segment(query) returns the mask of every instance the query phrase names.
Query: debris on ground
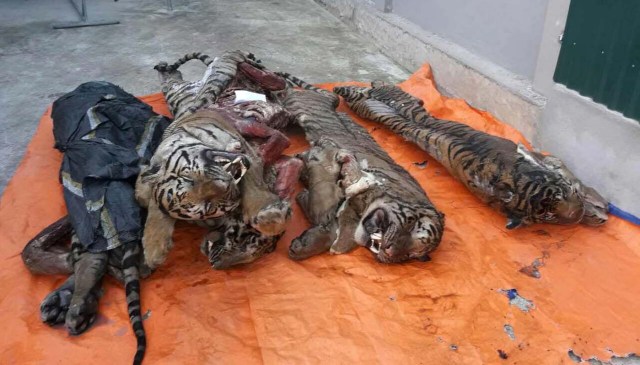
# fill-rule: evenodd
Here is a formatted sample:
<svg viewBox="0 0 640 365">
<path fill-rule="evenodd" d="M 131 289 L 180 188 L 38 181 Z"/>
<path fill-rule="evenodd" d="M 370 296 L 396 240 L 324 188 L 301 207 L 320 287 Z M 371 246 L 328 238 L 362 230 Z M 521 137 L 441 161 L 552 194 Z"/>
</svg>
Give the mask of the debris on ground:
<svg viewBox="0 0 640 365">
<path fill-rule="evenodd" d="M 503 294 L 509 298 L 509 303 L 510 305 L 518 307 L 521 311 L 525 312 L 529 312 L 534 306 L 533 302 L 523 297 L 518 294 L 517 289 L 500 289 L 499 292 Z"/>
<path fill-rule="evenodd" d="M 508 358 L 508 357 L 507 353 L 500 349 L 497 350 L 498 353 L 500 358 L 503 359 L 503 360 Z"/>
<path fill-rule="evenodd" d="M 568 351 L 568 355 L 571 360 L 577 363 L 581 363 L 582 362 L 582 358 L 578 355 L 571 349 Z"/>
<path fill-rule="evenodd" d="M 630 353 L 623 356 L 614 354 L 609 361 L 605 361 L 601 360 L 594 356 L 588 358 L 584 358 L 577 354 L 571 349 L 568 350 L 568 355 L 571 360 L 576 363 L 587 363 L 590 365 L 623 365 L 640 364 L 640 356 L 638 356 L 634 353 Z M 614 353 L 611 349 L 607 348 L 607 351 Z"/>
<path fill-rule="evenodd" d="M 147 320 L 151 315 L 151 311 L 149 308 L 142 317 L 142 320 Z"/>
<path fill-rule="evenodd" d="M 542 276 L 541 275 L 538 269 L 544 266 L 545 265 L 545 261 L 549 256 L 548 252 L 543 252 L 543 256 L 535 259 L 531 264 L 520 269 L 519 272 L 520 272 L 528 276 L 538 279 Z"/>
<path fill-rule="evenodd" d="M 452 351 L 456 351 L 458 350 L 458 346 L 454 344 L 452 344 L 449 346 Z"/>
<path fill-rule="evenodd" d="M 512 326 L 508 324 L 505 324 L 503 327 L 504 332 L 508 335 L 511 340 L 515 340 L 516 338 L 514 330 Z"/>
</svg>

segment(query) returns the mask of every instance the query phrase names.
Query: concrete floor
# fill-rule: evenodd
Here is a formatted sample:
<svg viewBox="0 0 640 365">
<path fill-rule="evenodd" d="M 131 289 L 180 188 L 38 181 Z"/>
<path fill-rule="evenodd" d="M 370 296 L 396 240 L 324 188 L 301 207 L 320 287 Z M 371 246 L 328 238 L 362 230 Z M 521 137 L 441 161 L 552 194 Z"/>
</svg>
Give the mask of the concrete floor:
<svg viewBox="0 0 640 365">
<path fill-rule="evenodd" d="M 376 47 L 353 32 L 324 9 L 311 0 L 173 0 L 174 11 L 167 10 L 165 0 L 121 0 L 117 2 L 87 0 L 89 20 L 116 18 L 122 22 L 118 25 L 58 30 L 51 29 L 54 22 L 78 20 L 77 15 L 67 0 L 4 0 L 0 5 L 0 155 L 0 194 L 5 187 L 21 158 L 41 115 L 53 100 L 84 82 L 94 80 L 106 80 L 119 85 L 133 94 L 140 95 L 159 92 L 159 85 L 153 66 L 160 60 L 172 61 L 189 52 L 200 51 L 213 55 L 228 49 L 244 49 L 254 52 L 269 68 L 287 71 L 311 82 L 384 79 L 396 82 L 409 76 L 406 71 L 378 51 Z M 186 65 L 185 76 L 191 79 L 198 79 L 203 70 L 202 65 Z"/>
</svg>

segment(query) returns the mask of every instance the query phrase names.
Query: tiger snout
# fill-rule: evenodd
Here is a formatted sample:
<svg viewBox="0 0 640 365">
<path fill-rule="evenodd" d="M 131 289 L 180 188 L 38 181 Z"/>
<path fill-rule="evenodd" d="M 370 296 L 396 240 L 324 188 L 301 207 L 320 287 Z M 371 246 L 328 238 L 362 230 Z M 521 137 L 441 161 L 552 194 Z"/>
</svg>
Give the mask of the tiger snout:
<svg viewBox="0 0 640 365">
<path fill-rule="evenodd" d="M 208 164 L 204 171 L 213 171 L 216 167 L 221 169 L 230 175 L 234 179 L 235 183 L 239 182 L 250 167 L 251 165 L 249 158 L 245 154 L 206 149 L 202 153 L 203 160 Z"/>
</svg>

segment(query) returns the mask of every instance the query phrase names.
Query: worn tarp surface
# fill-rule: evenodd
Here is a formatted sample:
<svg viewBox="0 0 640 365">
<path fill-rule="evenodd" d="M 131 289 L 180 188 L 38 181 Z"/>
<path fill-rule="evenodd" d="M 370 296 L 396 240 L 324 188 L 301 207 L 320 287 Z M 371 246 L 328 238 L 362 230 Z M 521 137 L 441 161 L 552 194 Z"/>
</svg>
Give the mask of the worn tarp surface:
<svg viewBox="0 0 640 365">
<path fill-rule="evenodd" d="M 149 315 L 145 323 L 148 339 L 147 364 L 287 364 L 291 363 L 332 364 L 471 364 L 490 363 L 519 364 L 573 364 L 568 351 L 585 359 L 594 356 L 602 360 L 640 350 L 640 228 L 613 216 L 603 228 L 538 225 L 512 231 L 505 230 L 505 218 L 480 202 L 425 153 L 375 123 L 360 121 L 391 156 L 416 177 L 437 207 L 447 215 L 444 239 L 430 262 L 387 265 L 376 263 L 362 247 L 350 254 L 338 256 L 324 255 L 297 263 L 287 258 L 288 243 L 308 226 L 296 205 L 293 221 L 275 252 L 251 264 L 226 271 L 212 271 L 198 249 L 203 229 L 180 223 L 175 233 L 176 245 L 164 266 L 142 283 L 142 307 Z M 124 290 L 112 279 L 107 280 L 95 327 L 78 337 L 70 337 L 63 328 L 50 328 L 40 322 L 38 311 L 40 300 L 65 279 L 61 277 L 40 277 L 29 274 L 18 256 L 25 243 L 40 230 L 66 213 L 57 176 L 61 155 L 52 148 L 51 121 L 47 112 L 0 204 L 0 345 L 1 364 L 119 364 L 131 362 L 136 344 L 128 322 Z M 523 137 L 485 112 L 470 108 L 464 101 L 445 98 L 438 93 L 426 65 L 400 86 L 421 99 L 436 117 L 455 120 L 521 142 Z M 165 115 L 168 110 L 159 94 L 142 98 Z M 301 136 L 295 136 L 289 152 L 299 152 L 307 146 Z M 425 169 L 413 164 L 427 161 Z"/>
</svg>

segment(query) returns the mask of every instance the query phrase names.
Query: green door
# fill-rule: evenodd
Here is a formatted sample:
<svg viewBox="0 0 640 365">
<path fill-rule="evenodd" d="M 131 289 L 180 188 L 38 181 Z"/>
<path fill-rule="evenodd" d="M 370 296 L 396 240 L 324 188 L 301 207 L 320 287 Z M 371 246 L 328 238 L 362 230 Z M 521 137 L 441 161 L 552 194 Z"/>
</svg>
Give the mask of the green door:
<svg viewBox="0 0 640 365">
<path fill-rule="evenodd" d="M 572 0 L 571 2 L 560 54 L 554 76 L 554 81 L 563 84 L 579 93 L 622 113 L 628 117 L 640 120 L 640 0 Z"/>
</svg>

